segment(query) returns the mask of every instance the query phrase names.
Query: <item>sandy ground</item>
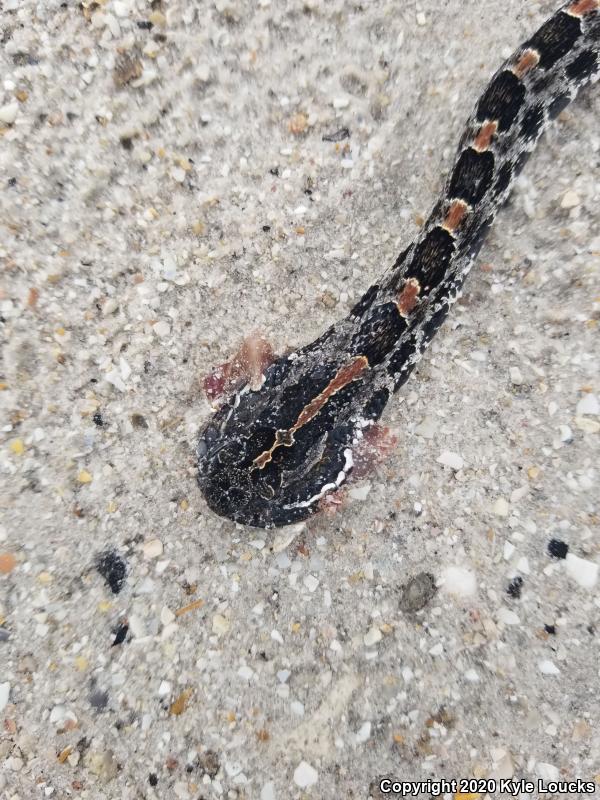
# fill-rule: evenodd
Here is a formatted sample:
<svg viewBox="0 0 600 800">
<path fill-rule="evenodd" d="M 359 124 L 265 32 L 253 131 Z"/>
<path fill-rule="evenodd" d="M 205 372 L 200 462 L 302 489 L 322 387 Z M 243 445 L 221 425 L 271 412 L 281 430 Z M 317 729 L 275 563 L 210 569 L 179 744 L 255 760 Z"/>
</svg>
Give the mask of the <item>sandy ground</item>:
<svg viewBox="0 0 600 800">
<path fill-rule="evenodd" d="M 388 2 L 203 0 L 196 2 L 3 0 L 1 8 L 0 95 L 1 312 L 3 324 L 0 569 L 0 795 L 10 800 L 37 798 L 355 798 L 378 797 L 377 777 L 386 773 L 399 779 L 511 777 L 600 781 L 599 680 L 599 481 L 598 234 L 600 93 L 589 89 L 552 126 L 502 212 L 458 305 L 417 372 L 382 420 L 398 437 L 398 446 L 379 470 L 355 486 L 342 512 L 271 533 L 235 526 L 208 511 L 194 481 L 194 449 L 198 431 L 211 412 L 201 380 L 253 330 L 269 336 L 278 351 L 307 342 L 342 314 L 418 230 L 450 165 L 462 124 L 491 72 L 557 5 L 517 0 Z"/>
</svg>

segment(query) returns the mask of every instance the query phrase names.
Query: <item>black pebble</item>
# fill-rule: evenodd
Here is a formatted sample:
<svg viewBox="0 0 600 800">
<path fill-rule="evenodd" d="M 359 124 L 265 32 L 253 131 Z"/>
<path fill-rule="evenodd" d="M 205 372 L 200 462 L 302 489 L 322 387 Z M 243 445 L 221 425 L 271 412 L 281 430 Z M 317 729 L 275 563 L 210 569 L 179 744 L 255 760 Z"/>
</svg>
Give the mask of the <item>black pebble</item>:
<svg viewBox="0 0 600 800">
<path fill-rule="evenodd" d="M 404 612 L 409 613 L 418 611 L 425 607 L 431 601 L 437 590 L 434 577 L 431 573 L 421 572 L 416 575 L 401 589 L 400 608 Z"/>
<path fill-rule="evenodd" d="M 269 232 L 271 228 L 269 225 L 263 225 L 262 228 L 263 232 Z"/>
<path fill-rule="evenodd" d="M 151 786 L 155 787 L 158 783 L 158 778 L 156 774 L 154 773 L 150 773 L 148 777 L 149 782 Z"/>
<path fill-rule="evenodd" d="M 556 634 L 556 629 L 555 625 L 551 625 L 548 624 L 544 625 L 545 632 L 549 634 L 554 635 Z"/>
<path fill-rule="evenodd" d="M 326 134 L 322 136 L 322 141 L 331 142 L 338 142 L 350 138 L 350 132 L 348 128 L 344 127 L 330 134 Z"/>
<path fill-rule="evenodd" d="M 555 539 L 551 539 L 548 544 L 548 553 L 553 557 L 559 559 L 565 559 L 568 553 L 569 549 L 569 545 L 561 540 Z"/>
<path fill-rule="evenodd" d="M 93 708 L 99 711 L 104 710 L 107 706 L 109 697 L 108 692 L 99 689 L 95 689 L 89 696 L 89 701 Z"/>
<path fill-rule="evenodd" d="M 17 182 L 17 180 L 15 177 L 11 177 L 8 181 L 8 185 L 11 187 L 15 186 Z"/>
<path fill-rule="evenodd" d="M 106 550 L 98 556 L 96 563 L 96 568 L 99 573 L 105 580 L 114 594 L 118 594 L 123 587 L 127 571 L 126 562 L 113 550 Z"/>
<path fill-rule="evenodd" d="M 104 425 L 104 421 L 100 412 L 96 412 L 93 416 L 93 421 L 96 426 L 101 427 Z"/>
<path fill-rule="evenodd" d="M 137 413 L 133 413 L 130 418 L 133 426 L 139 429 L 148 429 L 148 422 L 142 414 Z"/>
<path fill-rule="evenodd" d="M 128 624 L 121 624 L 117 629 L 115 633 L 115 638 L 112 644 L 113 647 L 119 645 L 123 643 L 127 635 L 128 631 Z"/>
<path fill-rule="evenodd" d="M 209 775 L 209 777 L 214 778 L 220 770 L 220 762 L 217 753 L 211 750 L 209 750 L 199 755 L 199 765 L 203 772 Z"/>
<path fill-rule="evenodd" d="M 523 580 L 521 576 L 516 576 L 509 584 L 507 588 L 507 594 L 511 597 L 518 600 L 521 596 L 521 592 L 523 584 Z"/>
</svg>

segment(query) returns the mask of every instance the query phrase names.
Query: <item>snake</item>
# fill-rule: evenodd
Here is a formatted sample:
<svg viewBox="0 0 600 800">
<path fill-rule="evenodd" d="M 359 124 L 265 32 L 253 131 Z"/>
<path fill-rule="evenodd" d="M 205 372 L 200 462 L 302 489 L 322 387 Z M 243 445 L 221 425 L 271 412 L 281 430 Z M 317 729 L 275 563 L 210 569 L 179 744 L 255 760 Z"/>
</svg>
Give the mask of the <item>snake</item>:
<svg viewBox="0 0 600 800">
<path fill-rule="evenodd" d="M 348 482 L 356 463 L 356 454 L 392 396 L 405 383 L 454 304 L 496 214 L 508 198 L 515 179 L 546 128 L 584 86 L 598 78 L 600 67 L 600 0 L 568 0 L 505 61 L 486 86 L 466 124 L 443 189 L 415 239 L 354 305 L 349 313 L 311 343 L 274 359 L 257 381 L 248 381 L 233 391 L 202 428 L 197 445 L 197 481 L 208 506 L 214 513 L 240 524 L 261 528 L 279 527 L 305 520 L 322 509 L 322 500 Z"/>
</svg>

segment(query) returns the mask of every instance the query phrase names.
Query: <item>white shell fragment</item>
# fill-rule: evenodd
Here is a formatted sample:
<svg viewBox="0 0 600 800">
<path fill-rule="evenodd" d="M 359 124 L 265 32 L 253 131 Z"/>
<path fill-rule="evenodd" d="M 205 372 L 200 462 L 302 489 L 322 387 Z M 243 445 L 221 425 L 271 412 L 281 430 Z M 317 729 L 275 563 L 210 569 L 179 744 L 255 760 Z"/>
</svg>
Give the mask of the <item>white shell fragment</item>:
<svg viewBox="0 0 600 800">
<path fill-rule="evenodd" d="M 442 591 L 448 594 L 460 597 L 468 597 L 474 595 L 477 590 L 477 583 L 475 575 L 465 567 L 457 566 L 448 566 L 441 574 Z"/>
<path fill-rule="evenodd" d="M 591 561 L 579 557 L 571 553 L 568 553 L 565 560 L 565 564 L 567 575 L 583 588 L 589 589 L 593 589 L 598 581 L 599 565 Z"/>
<path fill-rule="evenodd" d="M 437 462 L 445 466 L 447 466 L 457 471 L 462 469 L 464 466 L 464 461 L 460 455 L 451 451 L 443 451 L 437 459 L 436 458 Z"/>
<path fill-rule="evenodd" d="M 307 788 L 317 783 L 318 779 L 318 772 L 308 763 L 304 761 L 301 761 L 294 771 L 293 778 L 295 784 L 301 788 Z"/>
</svg>

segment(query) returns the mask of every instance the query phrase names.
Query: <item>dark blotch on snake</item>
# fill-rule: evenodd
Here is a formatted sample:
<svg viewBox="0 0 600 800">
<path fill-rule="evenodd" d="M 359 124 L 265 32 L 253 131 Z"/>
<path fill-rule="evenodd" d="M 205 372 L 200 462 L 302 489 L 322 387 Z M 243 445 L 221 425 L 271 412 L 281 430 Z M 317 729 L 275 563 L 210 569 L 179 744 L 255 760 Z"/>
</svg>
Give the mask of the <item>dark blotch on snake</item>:
<svg viewBox="0 0 600 800">
<path fill-rule="evenodd" d="M 540 103 L 531 107 L 524 115 L 521 125 L 521 132 L 525 141 L 531 141 L 532 139 L 536 139 L 545 121 L 544 105 Z"/>
<path fill-rule="evenodd" d="M 510 128 L 518 114 L 525 100 L 525 85 L 512 71 L 506 70 L 501 72 L 495 77 L 486 90 L 478 104 L 477 111 L 477 116 L 480 122 L 487 120 L 498 121 L 498 130 L 502 132 Z"/>
<path fill-rule="evenodd" d="M 544 69 L 550 68 L 561 58 L 569 52 L 582 32 L 579 20 L 561 11 L 546 22 L 529 41 L 526 46 L 537 50 L 540 54 L 539 66 Z"/>
<path fill-rule="evenodd" d="M 428 286 L 436 286 L 442 279 L 449 265 L 454 253 L 455 245 L 452 235 L 446 230 L 438 226 L 432 229 L 420 243 L 416 246 L 414 255 L 405 279 L 415 278 L 426 292 Z"/>
<path fill-rule="evenodd" d="M 584 51 L 571 63 L 566 68 L 566 72 L 569 79 L 584 79 L 589 77 L 598 69 L 598 59 L 596 54 L 591 51 Z"/>
<path fill-rule="evenodd" d="M 448 197 L 462 199 L 471 205 L 476 205 L 483 199 L 492 182 L 494 173 L 494 155 L 489 151 L 479 153 L 472 148 L 468 148 L 462 152 L 453 171 L 448 192 Z"/>
<path fill-rule="evenodd" d="M 354 356 L 366 355 L 371 368 L 382 362 L 400 336 L 406 328 L 406 321 L 401 317 L 395 304 L 391 302 L 374 307 L 362 322 L 359 331 L 353 336 L 350 346 L 350 353 Z"/>
</svg>

